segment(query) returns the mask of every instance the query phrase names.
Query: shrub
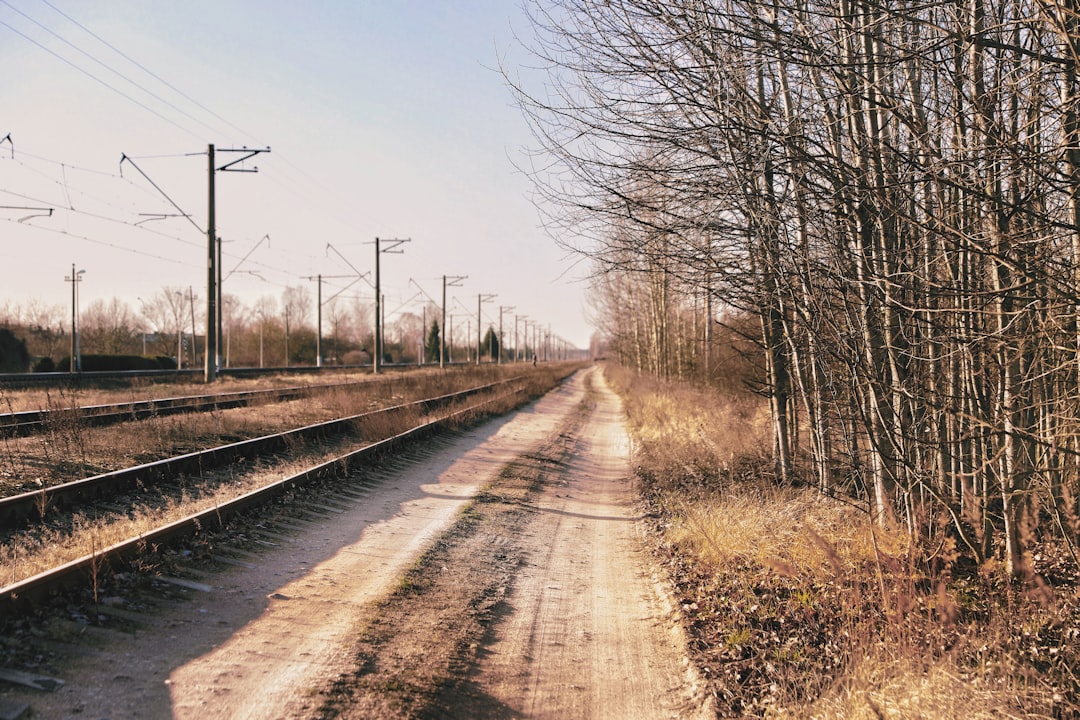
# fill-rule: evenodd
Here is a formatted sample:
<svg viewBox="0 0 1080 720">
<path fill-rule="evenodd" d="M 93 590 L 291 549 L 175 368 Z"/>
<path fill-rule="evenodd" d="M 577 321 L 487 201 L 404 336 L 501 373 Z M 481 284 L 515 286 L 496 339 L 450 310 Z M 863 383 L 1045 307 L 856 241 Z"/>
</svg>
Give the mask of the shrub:
<svg viewBox="0 0 1080 720">
<path fill-rule="evenodd" d="M 32 366 L 32 372 L 38 373 L 49 372 L 53 372 L 57 371 L 57 366 L 51 357 L 46 356 L 37 359 Z"/>
<path fill-rule="evenodd" d="M 135 355 L 127 355 L 83 354 L 81 358 L 81 370 L 89 372 L 116 372 L 136 370 L 169 370 L 176 369 L 175 361 L 172 357 L 163 356 L 151 357 Z M 70 368 L 70 357 L 65 355 L 56 366 L 65 371 Z"/>
<path fill-rule="evenodd" d="M 12 331 L 3 327 L 0 331 L 0 372 L 11 373 L 21 373 L 29 370 L 31 358 L 24 341 L 16 337 Z"/>
</svg>

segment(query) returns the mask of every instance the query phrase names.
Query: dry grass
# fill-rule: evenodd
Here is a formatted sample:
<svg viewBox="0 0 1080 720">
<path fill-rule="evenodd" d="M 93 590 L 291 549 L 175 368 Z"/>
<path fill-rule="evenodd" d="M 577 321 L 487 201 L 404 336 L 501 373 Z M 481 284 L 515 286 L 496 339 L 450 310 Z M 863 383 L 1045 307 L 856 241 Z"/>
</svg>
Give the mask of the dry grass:
<svg viewBox="0 0 1080 720">
<path fill-rule="evenodd" d="M 251 472 L 240 473 L 230 470 L 215 483 L 203 482 L 177 497 L 163 495 L 155 501 L 150 499 L 134 507 L 127 514 L 103 513 L 96 516 L 76 514 L 69 525 L 58 527 L 45 524 L 36 524 L 8 538 L 0 547 L 0 557 L 5 562 L 0 584 L 17 582 L 70 561 L 94 554 L 114 545 L 131 539 L 188 516 L 220 506 L 242 495 L 305 469 L 322 458 L 312 451 L 303 451 L 284 463 L 276 464 L 271 468 L 254 468 Z"/>
<path fill-rule="evenodd" d="M 61 413 L 51 419 L 43 433 L 21 438 L 0 438 L 0 496 L 28 491 L 208 447 L 365 412 L 421 398 L 436 396 L 518 374 L 523 368 L 482 366 L 442 372 L 425 369 L 317 393 L 301 400 L 225 410 L 150 418 L 140 422 L 100 428 L 86 426 L 74 413 Z M 382 432 L 374 428 L 369 435 Z"/>
<path fill-rule="evenodd" d="M 1034 576 L 1025 584 L 1010 584 L 993 568 L 961 568 L 945 542 L 933 563 L 922 548 L 910 546 L 905 532 L 877 527 L 855 506 L 821 496 L 810 488 L 779 487 L 772 481 L 764 403 L 752 397 L 718 397 L 703 389 L 657 383 L 608 367 L 611 382 L 625 398 L 643 493 L 653 518 L 659 558 L 666 564 L 689 628 L 695 663 L 712 688 L 720 715 L 734 717 L 899 718 L 1080 717 L 1080 594 L 1076 571 L 1063 549 L 1043 545 L 1038 561 L 1054 575 L 1054 586 Z"/>
<path fill-rule="evenodd" d="M 189 480 L 181 497 L 164 494 L 145 498 L 127 513 L 78 514 L 62 527 L 41 523 L 7 537 L 0 545 L 0 585 L 16 582 L 69 561 L 92 554 L 173 521 L 212 508 L 325 460 L 327 456 L 358 447 L 355 441 L 343 440 L 344 448 L 299 444 L 292 448 L 288 460 L 268 466 L 261 463 L 236 465 Z M 113 428 L 96 430 L 75 426 L 64 441 L 92 446 L 88 453 L 96 456 L 98 443 L 113 453 L 114 463 L 130 457 L 144 443 L 174 447 L 180 439 L 217 437 L 223 434 L 265 434 L 269 425 L 294 427 L 303 414 L 341 416 L 461 389 L 517 373 L 511 370 L 483 368 L 477 372 L 419 375 L 376 384 L 363 385 L 327 396 L 325 406 L 306 400 L 245 410 L 241 417 L 233 417 L 234 411 L 175 416 L 137 423 L 119 433 Z M 408 408 L 364 419 L 358 430 L 365 443 L 391 436 L 418 424 L 421 420 L 441 417 L 478 398 L 472 398 L 453 407 L 441 409 L 424 418 L 418 408 Z M 527 396 L 535 396 L 549 390 L 570 369 L 549 367 L 529 372 Z M 520 403 L 521 394 L 492 402 L 489 413 L 503 412 Z M 27 438 L 46 447 L 57 438 Z"/>
<path fill-rule="evenodd" d="M 96 381 L 88 378 L 54 387 L 15 389 L 0 386 L 0 412 L 15 412 L 74 408 L 82 406 L 152 400 L 158 398 L 196 396 L 214 393 L 232 392 L 347 382 L 367 382 L 376 379 L 368 372 L 344 372 L 327 375 L 271 375 L 254 378 L 221 378 L 212 385 L 199 382 L 177 382 L 143 379 Z"/>
</svg>

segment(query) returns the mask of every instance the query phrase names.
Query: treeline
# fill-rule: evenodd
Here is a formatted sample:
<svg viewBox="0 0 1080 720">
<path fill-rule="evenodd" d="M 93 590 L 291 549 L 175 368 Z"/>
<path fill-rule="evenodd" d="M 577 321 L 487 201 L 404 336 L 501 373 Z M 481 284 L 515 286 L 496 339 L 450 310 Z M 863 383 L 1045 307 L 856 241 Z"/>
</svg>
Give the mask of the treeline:
<svg viewBox="0 0 1080 720">
<path fill-rule="evenodd" d="M 136 306 L 117 298 L 94 301 L 78 309 L 78 355 L 121 355 L 180 358 L 181 368 L 202 367 L 205 360 L 205 300 L 190 289 L 166 286 L 153 296 L 137 300 Z M 278 297 L 265 295 L 249 305 L 237 297 L 225 295 L 222 305 L 222 335 L 220 349 L 224 365 L 238 367 L 276 366 L 315 364 L 317 343 L 315 304 L 305 289 L 289 287 Z M 71 308 L 32 300 L 22 304 L 10 303 L 0 309 L 0 327 L 6 327 L 25 344 L 33 362 L 65 371 L 72 347 Z M 323 309 L 323 354 L 326 364 L 358 364 L 371 361 L 372 336 L 372 307 L 359 302 L 328 302 Z M 399 357 L 416 359 L 421 335 L 421 318 L 404 312 L 386 329 L 387 353 L 395 362 Z"/>
<path fill-rule="evenodd" d="M 773 421 L 777 478 L 814 482 L 825 492 L 857 495 L 880 521 L 902 520 L 916 539 L 942 540 L 943 530 L 977 563 L 999 556 L 1013 575 L 1030 566 L 1027 550 L 1039 533 L 1054 533 L 1076 547 L 1080 430 L 1080 105 L 1080 3 L 1018 0 L 951 0 L 929 3 L 864 0 L 558 0 L 534 4 L 535 53 L 544 89 L 527 77 L 511 80 L 548 162 L 534 162 L 536 186 L 555 232 L 596 261 L 599 305 L 614 346 L 658 374 L 680 371 L 691 351 L 678 343 L 704 341 L 704 329 L 687 332 L 687 315 L 752 316 Z"/>
<path fill-rule="evenodd" d="M 175 368 L 177 357 L 182 368 L 202 368 L 205 361 L 205 302 L 189 288 L 164 287 L 152 297 L 139 299 L 137 309 L 121 299 L 97 300 L 78 310 L 77 357 L 108 356 L 113 360 L 95 359 L 93 368 L 85 365 L 82 369 L 150 369 L 136 357 L 152 358 L 157 369 Z M 306 288 L 288 287 L 279 297 L 263 296 L 250 305 L 229 294 L 223 298 L 219 349 L 224 367 L 273 367 L 316 364 L 319 345 L 316 329 L 320 317 Z M 6 344 L 0 336 L 0 372 L 69 370 L 72 349 L 71 308 L 34 301 L 0 306 L 0 330 L 7 330 L 13 342 Z M 388 319 L 383 330 L 384 361 L 393 363 L 440 362 L 439 341 L 444 340 L 444 361 L 475 361 L 477 354 L 475 316 L 449 326 L 452 337 L 443 338 L 438 308 L 430 303 L 418 313 L 401 310 Z M 358 365 L 372 363 L 374 343 L 373 307 L 354 299 L 333 299 L 322 307 L 322 356 L 324 365 Z M 505 328 L 502 343 L 493 324 L 485 330 L 479 348 L 482 361 L 526 360 L 536 354 L 543 360 L 566 358 L 567 346 L 549 333 L 517 336 L 517 327 Z"/>
</svg>

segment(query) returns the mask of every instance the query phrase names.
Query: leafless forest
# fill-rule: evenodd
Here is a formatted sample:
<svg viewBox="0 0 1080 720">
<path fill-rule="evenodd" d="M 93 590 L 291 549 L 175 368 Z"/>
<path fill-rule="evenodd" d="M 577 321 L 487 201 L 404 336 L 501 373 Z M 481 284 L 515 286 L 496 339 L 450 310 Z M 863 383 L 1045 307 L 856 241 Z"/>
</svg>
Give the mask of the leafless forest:
<svg viewBox="0 0 1080 720">
<path fill-rule="evenodd" d="M 547 85 L 542 93 L 511 77 L 536 133 L 535 187 L 555 209 L 547 219 L 563 240 L 595 260 L 598 315 L 620 360 L 663 378 L 709 374 L 706 316 L 716 312 L 756 345 L 771 413 L 776 477 L 814 483 L 824 492 L 858 496 L 879 522 L 900 521 L 914 540 L 956 539 L 959 551 L 979 564 L 998 556 L 1009 575 L 1024 575 L 1033 539 L 1051 533 L 1075 547 L 1080 439 L 1080 120 L 1080 6 L 1072 2 L 973 0 L 935 2 L 696 0 L 564 0 L 534 12 L 536 64 Z"/>
</svg>

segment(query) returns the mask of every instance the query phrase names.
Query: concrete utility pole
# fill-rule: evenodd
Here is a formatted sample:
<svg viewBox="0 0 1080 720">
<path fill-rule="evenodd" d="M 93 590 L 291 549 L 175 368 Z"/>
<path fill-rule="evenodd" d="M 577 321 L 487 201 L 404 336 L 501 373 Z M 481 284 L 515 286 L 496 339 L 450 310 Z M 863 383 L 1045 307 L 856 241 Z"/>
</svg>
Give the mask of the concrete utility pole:
<svg viewBox="0 0 1080 720">
<path fill-rule="evenodd" d="M 211 142 L 208 146 L 208 223 L 206 232 L 208 245 L 207 256 L 207 304 L 205 370 L 204 378 L 207 383 L 214 382 L 221 361 L 220 354 L 220 259 L 219 239 L 216 234 L 216 195 L 215 180 L 217 172 L 242 172 L 253 173 L 258 171 L 257 167 L 247 168 L 235 166 L 261 153 L 270 152 L 270 147 L 252 150 L 248 148 L 215 150 L 215 146 Z M 227 153 L 243 153 L 243 156 L 217 167 L 216 160 L 216 152 Z"/>
<path fill-rule="evenodd" d="M 439 355 L 440 369 L 443 369 L 445 364 L 445 355 L 447 332 L 447 309 L 446 291 L 447 287 L 460 287 L 462 282 L 469 276 L 451 276 L 443 275 L 442 298 L 442 324 L 440 330 L 440 342 Z"/>
<path fill-rule="evenodd" d="M 499 306 L 499 313 L 498 354 L 497 364 L 501 364 L 504 351 L 503 328 L 503 315 L 504 311 L 514 310 L 514 306 Z"/>
<path fill-rule="evenodd" d="M 216 280 L 216 194 L 215 183 L 216 175 L 215 148 L 214 144 L 208 144 L 208 226 L 207 230 L 208 252 L 207 268 L 208 276 L 207 283 L 206 354 L 204 366 L 204 379 L 207 384 L 216 380 L 216 305 L 217 293 L 215 288 Z"/>
<path fill-rule="evenodd" d="M 379 374 L 382 363 L 383 341 L 382 336 L 383 324 L 381 305 L 383 301 L 381 290 L 380 261 L 380 255 L 384 253 L 403 254 L 404 250 L 395 249 L 401 245 L 412 240 L 410 238 L 381 240 L 377 236 L 374 241 L 375 247 L 375 336 L 374 340 L 375 350 L 375 356 L 373 362 L 373 374 Z M 381 242 L 389 243 L 384 249 L 379 246 Z"/>
<path fill-rule="evenodd" d="M 69 372 L 74 373 L 81 371 L 81 363 L 78 339 L 78 324 L 77 320 L 78 306 L 77 284 L 82 281 L 82 276 L 87 271 L 83 270 L 75 271 L 76 266 L 73 262 L 71 276 L 65 276 L 65 282 L 70 282 L 72 285 L 72 302 L 71 331 L 69 365 Z"/>
<path fill-rule="evenodd" d="M 323 367 L 322 336 L 322 309 L 323 305 L 322 296 L 322 281 L 325 279 L 339 279 L 354 278 L 354 282 L 345 288 L 345 290 L 361 278 L 349 275 L 325 275 L 319 274 L 315 276 L 304 276 L 304 279 L 313 280 L 317 280 L 317 328 L 316 367 Z M 345 291 L 344 288 L 326 301 L 329 302 Z"/>
<path fill-rule="evenodd" d="M 478 319 L 477 336 L 477 347 L 476 364 L 479 365 L 481 360 L 482 311 L 482 302 L 489 302 L 495 298 L 496 294 L 478 294 L 477 315 Z"/>
<path fill-rule="evenodd" d="M 191 352 L 192 361 L 191 366 L 194 368 L 197 362 L 197 346 L 196 323 L 194 305 L 193 287 L 189 285 L 189 306 L 191 318 L 192 342 L 192 354 Z"/>
<path fill-rule="evenodd" d="M 519 321 L 528 317 L 526 316 L 515 314 L 515 325 L 514 348 L 514 362 L 520 362 L 524 355 L 519 355 L 520 350 L 519 337 Z"/>
<path fill-rule="evenodd" d="M 176 322 L 177 330 L 177 370 L 182 369 L 182 361 L 183 357 L 182 350 L 182 334 L 184 306 L 184 297 L 181 291 L 174 291 L 176 307 L 174 311 L 174 318 Z"/>
</svg>

